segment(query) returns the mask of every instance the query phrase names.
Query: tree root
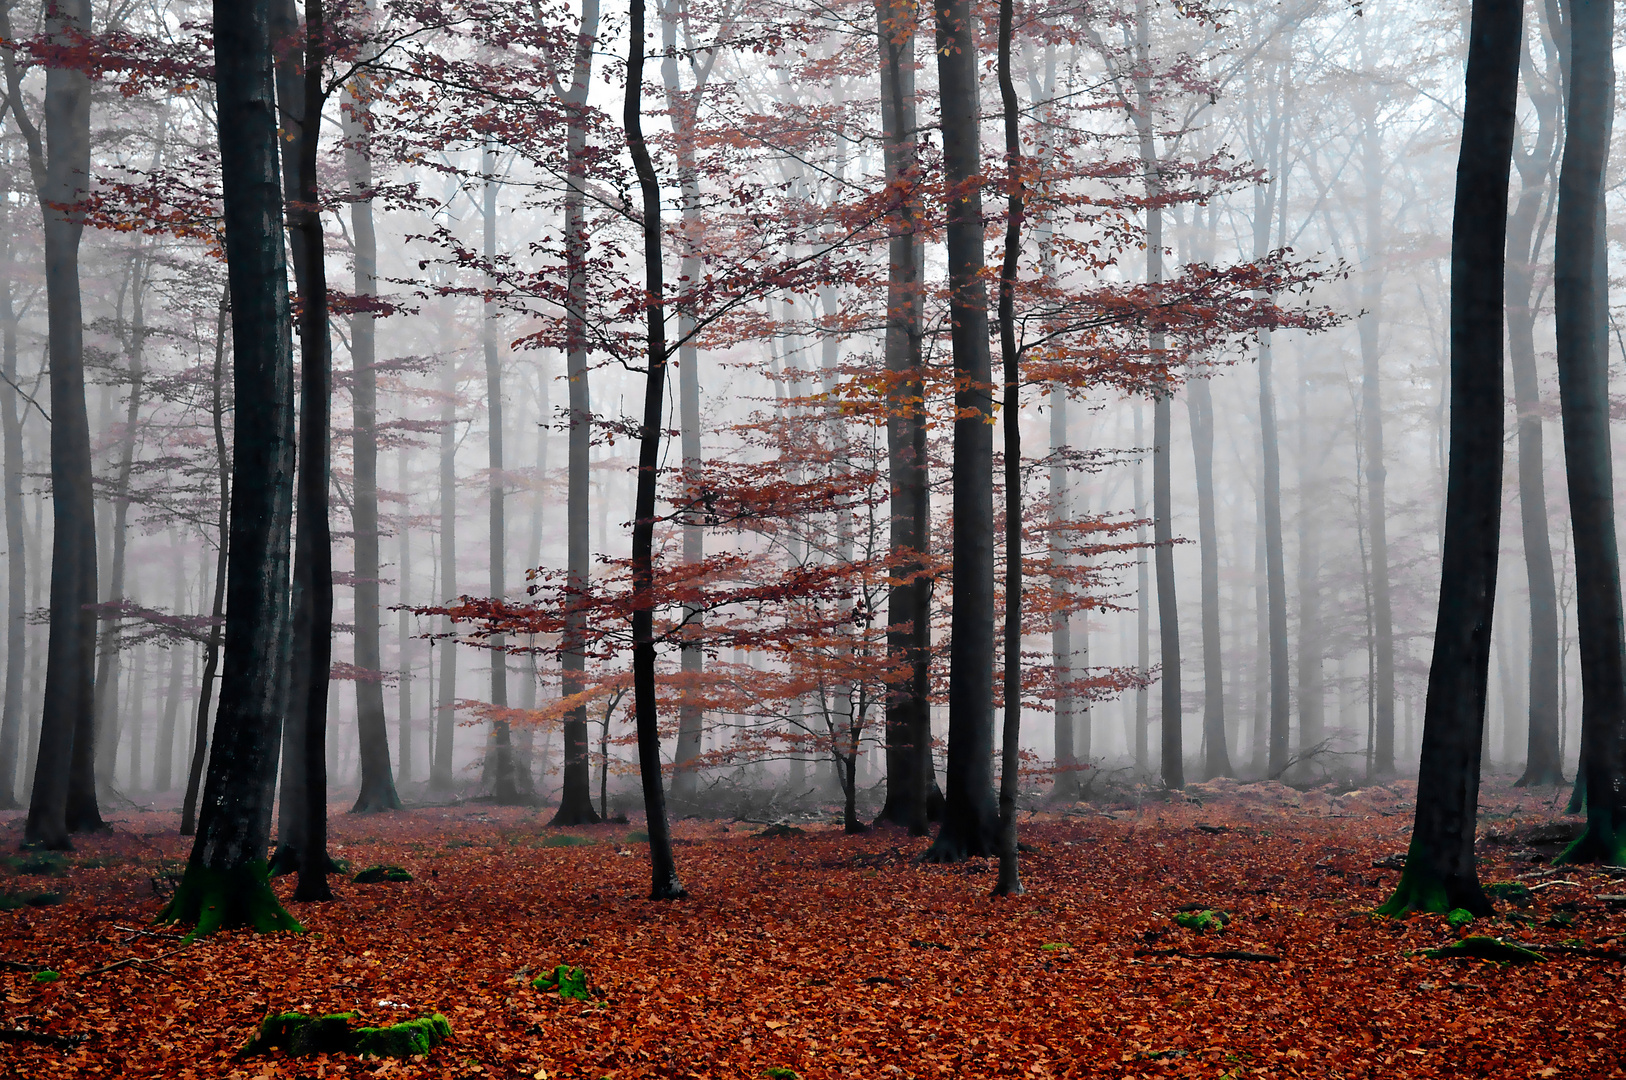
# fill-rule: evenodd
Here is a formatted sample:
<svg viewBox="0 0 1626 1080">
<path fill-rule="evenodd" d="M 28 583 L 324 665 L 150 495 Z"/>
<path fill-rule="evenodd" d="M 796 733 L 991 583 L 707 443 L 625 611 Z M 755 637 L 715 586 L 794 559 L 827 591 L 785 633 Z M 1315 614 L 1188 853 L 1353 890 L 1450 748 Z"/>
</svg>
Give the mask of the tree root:
<svg viewBox="0 0 1626 1080">
<path fill-rule="evenodd" d="M 158 917 L 161 922 L 194 924 L 194 930 L 182 940 L 187 943 L 222 929 L 247 927 L 261 933 L 283 930 L 301 932 L 304 928 L 282 906 L 268 884 L 266 863 L 257 863 L 226 870 L 214 870 L 192 862 L 188 866 L 172 900 Z"/>
<path fill-rule="evenodd" d="M 0 1043 L 9 1042 L 29 1042 L 64 1050 L 72 1050 L 93 1038 L 90 1034 L 64 1036 L 18 1028 L 0 1028 Z"/>
<path fill-rule="evenodd" d="M 1137 949 L 1133 954 L 1135 958 L 1150 957 L 1177 957 L 1207 959 L 1217 959 L 1264 962 L 1280 962 L 1284 959 L 1281 955 L 1240 950 L 1215 950 L 1197 951 L 1174 948 L 1168 949 Z"/>
</svg>

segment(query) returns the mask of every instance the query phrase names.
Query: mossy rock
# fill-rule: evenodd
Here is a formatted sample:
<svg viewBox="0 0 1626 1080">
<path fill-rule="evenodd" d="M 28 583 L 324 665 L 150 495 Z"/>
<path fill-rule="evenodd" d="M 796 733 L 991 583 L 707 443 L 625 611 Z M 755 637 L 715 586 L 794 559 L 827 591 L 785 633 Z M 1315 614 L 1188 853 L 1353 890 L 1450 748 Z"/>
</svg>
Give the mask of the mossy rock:
<svg viewBox="0 0 1626 1080">
<path fill-rule="evenodd" d="M 1502 963 L 1523 964 L 1544 961 L 1545 957 L 1541 953 L 1496 938 L 1484 936 L 1469 936 L 1447 947 L 1423 950 L 1422 955 L 1436 959 L 1478 959 Z"/>
<path fill-rule="evenodd" d="M 16 910 L 26 906 L 33 907 L 45 907 L 62 903 L 66 897 L 63 893 L 52 891 L 22 891 L 6 890 L 0 893 L 0 911 Z"/>
<path fill-rule="evenodd" d="M 764 1076 L 771 1080 L 800 1080 L 799 1072 L 787 1067 L 768 1067 L 764 1072 Z"/>
<path fill-rule="evenodd" d="M 594 840 L 588 837 L 571 834 L 561 834 L 546 837 L 540 845 L 545 848 L 562 848 L 569 847 L 590 846 L 594 844 Z"/>
<path fill-rule="evenodd" d="M 367 884 L 389 882 L 399 882 L 406 883 L 414 881 L 412 874 L 403 868 L 391 865 L 374 865 L 363 870 L 355 875 L 353 879 L 354 883 Z"/>
<path fill-rule="evenodd" d="M 1222 932 L 1232 919 L 1229 913 L 1220 910 L 1208 909 L 1176 913 L 1172 920 L 1180 926 L 1202 934 Z"/>
<path fill-rule="evenodd" d="M 55 982 L 61 978 L 61 973 L 50 969 L 45 969 L 32 974 L 31 981 L 37 984 L 47 984 Z"/>
<path fill-rule="evenodd" d="M 280 1047 L 290 1056 L 342 1053 L 383 1057 L 405 1057 L 424 1054 L 451 1035 L 451 1029 L 445 1017 L 438 1013 L 385 1027 L 352 1027 L 357 1014 L 350 1012 L 313 1017 L 296 1012 L 269 1015 L 262 1023 L 260 1033 L 239 1051 L 239 1056 L 253 1056 Z"/>
<path fill-rule="evenodd" d="M 1455 930 L 1460 930 L 1472 924 L 1475 918 L 1472 912 L 1465 908 L 1455 908 L 1448 911 L 1445 917 L 1447 925 Z"/>
<path fill-rule="evenodd" d="M 645 843 L 649 843 L 649 834 L 644 831 L 634 831 L 628 833 L 623 842 L 630 844 Z"/>
<path fill-rule="evenodd" d="M 1506 901 L 1520 908 L 1530 907 L 1534 900 L 1533 892 L 1524 884 L 1519 882 L 1497 882 L 1484 885 L 1483 890 L 1487 896 Z"/>
<path fill-rule="evenodd" d="M 796 837 L 804 835 L 805 831 L 798 827 L 782 823 L 773 824 L 762 830 L 757 835 L 764 838 L 785 838 Z"/>
<path fill-rule="evenodd" d="M 531 988 L 544 992 L 556 992 L 563 998 L 587 1001 L 592 999 L 593 993 L 589 986 L 587 970 L 583 967 L 560 964 L 551 970 L 543 972 L 531 981 Z"/>
</svg>

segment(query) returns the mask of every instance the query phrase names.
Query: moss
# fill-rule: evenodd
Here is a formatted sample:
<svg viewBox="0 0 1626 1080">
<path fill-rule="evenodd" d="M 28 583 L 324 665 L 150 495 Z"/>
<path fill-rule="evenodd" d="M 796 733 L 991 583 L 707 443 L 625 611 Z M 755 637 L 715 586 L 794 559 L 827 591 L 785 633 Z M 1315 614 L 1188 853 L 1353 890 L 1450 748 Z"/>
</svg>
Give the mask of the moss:
<svg viewBox="0 0 1626 1080">
<path fill-rule="evenodd" d="M 634 831 L 628 833 L 623 842 L 630 844 L 645 843 L 649 843 L 649 836 L 647 832 L 643 831 Z"/>
<path fill-rule="evenodd" d="M 1402 917 L 1415 913 L 1444 913 L 1456 906 L 1451 903 L 1446 884 L 1434 869 L 1433 862 L 1422 849 L 1418 841 L 1414 837 L 1407 854 L 1405 865 L 1395 891 L 1386 903 L 1376 909 L 1375 914 L 1392 917 Z"/>
<path fill-rule="evenodd" d="M 1452 908 L 1446 915 L 1446 924 L 1454 930 L 1460 930 L 1471 924 L 1475 918 L 1472 912 L 1464 908 Z"/>
<path fill-rule="evenodd" d="M 551 970 L 543 972 L 531 981 L 532 988 L 544 992 L 557 992 L 561 997 L 584 1001 L 591 1000 L 593 995 L 588 983 L 588 971 L 583 967 L 560 964 Z"/>
<path fill-rule="evenodd" d="M 410 882 L 414 880 L 412 874 L 403 868 L 391 865 L 373 865 L 356 874 L 352 880 L 356 883 L 368 884 L 386 882 Z"/>
<path fill-rule="evenodd" d="M 260 1054 L 279 1047 L 291 1056 L 340 1053 L 388 1057 L 402 1057 L 425 1054 L 436 1045 L 450 1037 L 451 1029 L 445 1017 L 438 1013 L 385 1027 L 352 1027 L 357 1015 L 349 1012 L 313 1017 L 295 1012 L 269 1015 L 262 1023 L 259 1034 L 239 1051 L 239 1057 Z"/>
<path fill-rule="evenodd" d="M 363 1027 L 353 1033 L 352 1049 L 356 1054 L 384 1057 L 405 1057 L 427 1054 L 433 1047 L 451 1036 L 450 1024 L 442 1014 L 436 1013 L 428 1016 L 385 1027 Z"/>
<path fill-rule="evenodd" d="M 1588 819 L 1584 830 L 1554 861 L 1555 865 L 1596 863 L 1617 866 L 1626 865 L 1626 832 L 1617 825 L 1606 808 L 1593 807 L 1589 802 L 1586 809 Z"/>
<path fill-rule="evenodd" d="M 269 886 L 267 863 L 257 862 L 228 870 L 215 870 L 190 862 L 170 902 L 158 916 L 159 922 L 193 924 L 195 929 L 183 940 L 188 942 L 223 929 L 246 927 L 262 933 L 284 930 L 302 932 L 303 928 L 282 906 Z"/>
<path fill-rule="evenodd" d="M 65 857 L 60 854 L 51 852 L 39 852 L 16 856 L 9 856 L 4 859 L 5 866 L 19 874 L 34 876 L 63 876 L 67 874 L 70 865 Z"/>
<path fill-rule="evenodd" d="M 50 906 L 62 903 L 66 897 L 63 893 L 54 891 L 24 891 L 6 890 L 0 893 L 0 911 L 16 910 L 25 906 L 38 907 Z"/>
<path fill-rule="evenodd" d="M 800 1080 L 799 1075 L 795 1070 L 785 1067 L 778 1067 L 777 1066 L 767 1068 L 764 1073 L 768 1080 Z"/>
<path fill-rule="evenodd" d="M 1173 917 L 1173 921 L 1180 926 L 1202 934 L 1222 932 L 1231 920 L 1230 914 L 1219 910 L 1201 909 L 1177 913 Z"/>
<path fill-rule="evenodd" d="M 1527 886 L 1519 882 L 1494 882 L 1484 886 L 1484 890 L 1487 895 L 1495 899 L 1505 900 L 1521 908 L 1530 906 L 1534 901 L 1534 895 Z"/>
<path fill-rule="evenodd" d="M 34 973 L 31 977 L 31 981 L 37 984 L 47 984 L 55 982 L 61 978 L 61 973 L 50 969 L 46 969 Z"/>
<path fill-rule="evenodd" d="M 543 840 L 541 846 L 545 848 L 556 848 L 586 846 L 592 845 L 594 841 L 590 838 L 583 836 L 568 834 L 549 836 Z"/>
<path fill-rule="evenodd" d="M 1543 961 L 1545 957 L 1541 953 L 1495 938 L 1483 936 L 1470 936 L 1443 948 L 1424 950 L 1422 955 L 1430 958 L 1443 959 L 1459 958 L 1484 960 L 1503 963 L 1523 964 Z"/>
</svg>

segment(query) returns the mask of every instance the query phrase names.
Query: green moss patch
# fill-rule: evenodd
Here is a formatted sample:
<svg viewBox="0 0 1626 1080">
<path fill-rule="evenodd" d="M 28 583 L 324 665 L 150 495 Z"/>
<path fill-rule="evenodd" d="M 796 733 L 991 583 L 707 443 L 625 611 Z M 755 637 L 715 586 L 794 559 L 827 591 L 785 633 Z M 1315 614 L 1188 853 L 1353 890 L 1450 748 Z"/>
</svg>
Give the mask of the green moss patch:
<svg viewBox="0 0 1626 1080">
<path fill-rule="evenodd" d="M 61 978 L 61 973 L 50 969 L 45 969 L 32 974 L 31 981 L 37 984 L 47 984 L 55 982 Z"/>
<path fill-rule="evenodd" d="M 1543 961 L 1545 957 L 1541 953 L 1495 938 L 1484 936 L 1469 936 L 1447 947 L 1424 950 L 1421 955 L 1436 959 L 1478 959 L 1502 963 L 1523 964 Z"/>
<path fill-rule="evenodd" d="M 396 882 L 407 883 L 414 880 L 410 872 L 398 866 L 388 865 L 373 865 L 356 874 L 352 880 L 356 883 L 367 884 L 389 882 Z"/>
<path fill-rule="evenodd" d="M 1530 907 L 1534 900 L 1534 896 L 1530 889 L 1524 884 L 1519 882 L 1496 882 L 1484 885 L 1484 892 L 1492 898 L 1504 900 L 1520 908 Z"/>
<path fill-rule="evenodd" d="M 63 876 L 67 874 L 70 865 L 67 859 L 60 854 L 48 852 L 40 852 L 7 857 L 3 860 L 5 865 L 18 874 L 36 876 Z"/>
<path fill-rule="evenodd" d="M 643 831 L 632 831 L 626 835 L 624 842 L 630 844 L 645 843 L 649 843 L 649 836 L 647 832 Z"/>
<path fill-rule="evenodd" d="M 592 999 L 593 993 L 589 985 L 588 971 L 583 967 L 560 964 L 551 970 L 543 972 L 531 981 L 531 988 L 545 992 L 556 992 L 563 998 L 587 1001 Z"/>
<path fill-rule="evenodd" d="M 572 834 L 550 835 L 542 841 L 541 846 L 545 848 L 557 848 L 589 846 L 595 842 L 590 838 Z"/>
<path fill-rule="evenodd" d="M 451 1029 L 445 1017 L 439 1013 L 384 1027 L 354 1027 L 356 1014 L 348 1012 L 314 1017 L 295 1012 L 269 1015 L 262 1023 L 259 1033 L 239 1051 L 239 1056 L 253 1056 L 279 1047 L 290 1056 L 341 1053 L 382 1057 L 406 1057 L 426 1054 L 436 1045 L 450 1037 Z"/>
<path fill-rule="evenodd" d="M 16 910 L 25 907 L 44 907 L 62 903 L 66 897 L 63 893 L 54 891 L 12 890 L 0 891 L 0 911 Z"/>
<path fill-rule="evenodd" d="M 1446 913 L 1446 922 L 1453 930 L 1460 930 L 1471 924 L 1475 918 L 1472 912 L 1464 908 L 1455 908 Z"/>
<path fill-rule="evenodd" d="M 1208 909 L 1201 909 L 1192 911 L 1178 912 L 1173 916 L 1173 920 L 1177 925 L 1201 934 L 1216 933 L 1222 932 L 1232 919 L 1229 913 L 1220 910 Z"/>
</svg>

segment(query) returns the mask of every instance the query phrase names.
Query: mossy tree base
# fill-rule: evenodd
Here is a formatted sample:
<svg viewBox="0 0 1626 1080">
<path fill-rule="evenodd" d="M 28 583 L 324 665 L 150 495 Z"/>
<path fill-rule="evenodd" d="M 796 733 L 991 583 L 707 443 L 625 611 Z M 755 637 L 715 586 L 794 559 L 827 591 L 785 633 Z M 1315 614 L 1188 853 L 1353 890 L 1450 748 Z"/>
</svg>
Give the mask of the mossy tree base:
<svg viewBox="0 0 1626 1080">
<path fill-rule="evenodd" d="M 262 933 L 284 930 L 302 933 L 302 925 L 286 911 L 270 888 L 267 867 L 262 863 L 225 870 L 214 870 L 192 862 L 188 867 L 172 899 L 158 917 L 159 922 L 194 924 L 194 930 L 183 939 L 188 942 L 223 929 L 246 927 Z"/>
<path fill-rule="evenodd" d="M 1447 913 L 1456 909 L 1465 909 L 1478 918 L 1495 913 L 1476 877 L 1470 874 L 1459 878 L 1439 872 L 1434 866 L 1434 861 L 1414 842 L 1408 854 L 1406 865 L 1395 891 L 1386 903 L 1376 909 L 1375 914 L 1391 917 L 1402 917 L 1415 913 Z"/>
<path fill-rule="evenodd" d="M 317 1017 L 291 1012 L 268 1016 L 262 1024 L 260 1031 L 238 1054 L 243 1057 L 265 1053 L 274 1048 L 281 1048 L 291 1056 L 340 1053 L 395 1058 L 423 1055 L 452 1035 L 448 1020 L 439 1013 L 384 1027 L 352 1027 L 356 1013 L 340 1013 Z"/>
<path fill-rule="evenodd" d="M 1597 864 L 1616 866 L 1626 866 L 1626 833 L 1612 827 L 1608 820 L 1589 820 L 1583 832 L 1554 860 L 1554 865 Z"/>
</svg>

